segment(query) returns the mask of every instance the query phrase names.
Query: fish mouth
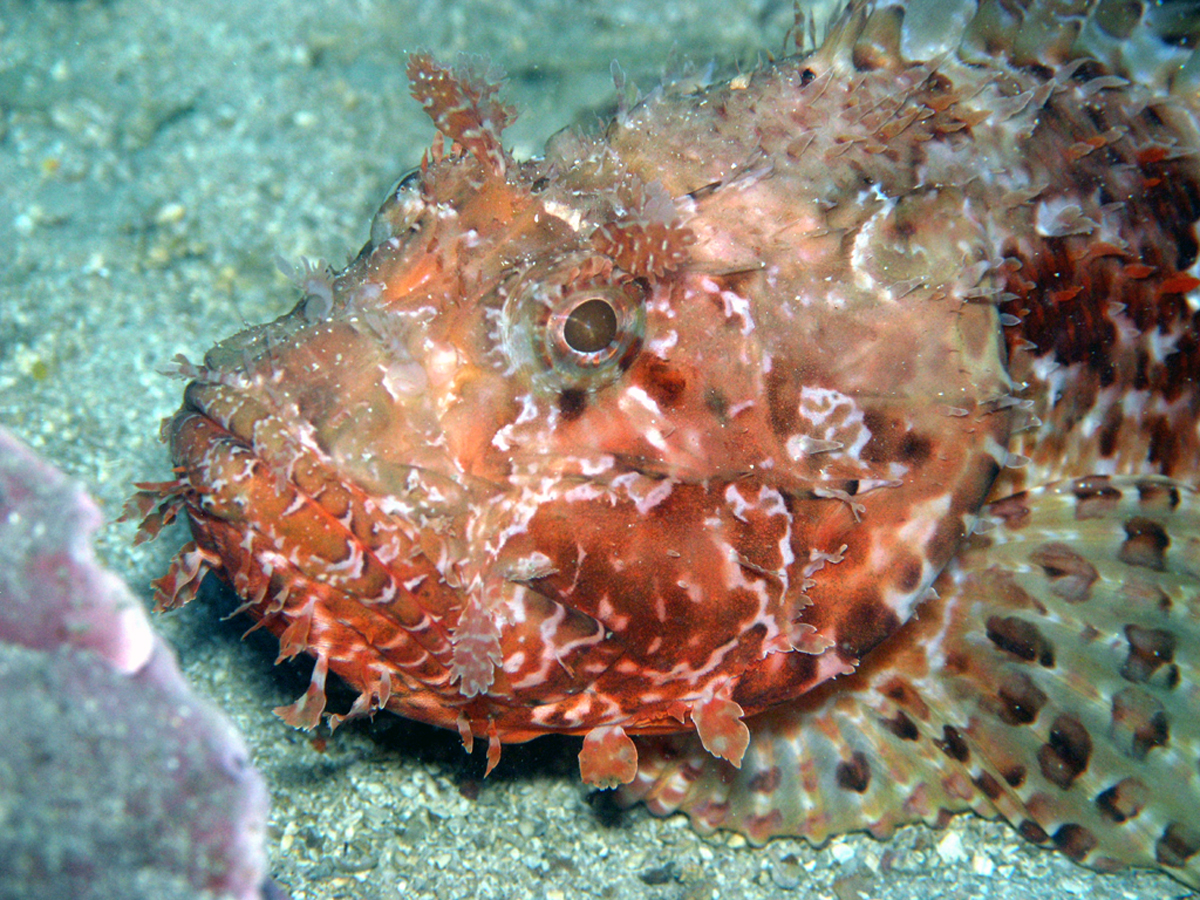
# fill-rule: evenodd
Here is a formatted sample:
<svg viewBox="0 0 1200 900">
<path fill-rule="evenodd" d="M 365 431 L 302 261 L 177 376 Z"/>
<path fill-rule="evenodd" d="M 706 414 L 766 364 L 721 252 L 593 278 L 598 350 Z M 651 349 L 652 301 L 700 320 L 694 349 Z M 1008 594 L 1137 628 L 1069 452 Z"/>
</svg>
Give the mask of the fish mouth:
<svg viewBox="0 0 1200 900">
<path fill-rule="evenodd" d="M 277 388 L 278 369 L 262 366 L 229 372 L 206 369 L 186 387 L 184 405 L 163 427 L 179 477 L 168 498 L 187 512 L 194 540 L 179 558 L 195 572 L 197 559 L 224 578 L 245 601 L 240 608 L 280 638 L 280 660 L 307 651 L 364 691 L 363 712 L 389 705 L 408 716 L 453 728 L 457 715 L 448 705 L 459 696 L 450 679 L 450 624 L 459 599 L 438 568 L 455 554 L 434 495 L 446 504 L 457 500 L 447 479 L 424 501 L 401 492 L 381 497 L 349 477 L 317 440 L 329 420 L 306 420 L 304 398 Z M 184 596 L 160 599 L 160 606 L 175 606 L 189 599 L 185 588 L 171 581 L 159 591 Z M 303 714 L 301 724 L 316 724 L 311 711 Z M 273 365 L 287 367 L 281 356 Z"/>
</svg>

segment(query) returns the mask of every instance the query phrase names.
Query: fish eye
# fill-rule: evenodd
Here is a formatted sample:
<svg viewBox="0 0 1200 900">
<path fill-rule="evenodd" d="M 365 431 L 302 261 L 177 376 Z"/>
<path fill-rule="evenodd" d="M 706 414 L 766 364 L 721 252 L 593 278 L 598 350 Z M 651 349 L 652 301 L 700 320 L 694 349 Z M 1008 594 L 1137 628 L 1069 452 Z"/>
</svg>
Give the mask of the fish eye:
<svg viewBox="0 0 1200 900">
<path fill-rule="evenodd" d="M 592 285 L 568 291 L 549 301 L 549 314 L 544 324 L 544 359 L 563 385 L 577 384 L 594 388 L 614 379 L 628 366 L 640 346 L 644 325 L 644 287 L 636 283 Z"/>
<path fill-rule="evenodd" d="M 618 321 L 616 312 L 610 302 L 599 297 L 592 297 L 581 302 L 569 312 L 563 324 L 562 337 L 568 347 L 582 354 L 590 354 L 599 352 L 605 349 L 616 340 L 618 329 Z"/>
<path fill-rule="evenodd" d="M 555 283 L 554 270 L 547 276 L 523 278 L 505 297 L 499 339 L 515 368 L 529 378 L 535 389 L 557 395 L 565 390 L 596 391 L 617 380 L 633 363 L 642 346 L 646 325 L 646 299 L 649 288 L 644 282 L 590 278 L 585 284 Z M 561 270 L 569 277 L 578 273 L 579 261 L 572 259 L 561 264 Z"/>
</svg>

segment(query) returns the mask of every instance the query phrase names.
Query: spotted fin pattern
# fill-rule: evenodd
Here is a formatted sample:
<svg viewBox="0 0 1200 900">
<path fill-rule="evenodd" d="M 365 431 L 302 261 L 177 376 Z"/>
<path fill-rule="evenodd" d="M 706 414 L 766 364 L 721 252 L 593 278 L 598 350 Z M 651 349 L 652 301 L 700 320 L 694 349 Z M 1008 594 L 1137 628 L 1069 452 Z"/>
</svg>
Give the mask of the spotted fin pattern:
<svg viewBox="0 0 1200 900">
<path fill-rule="evenodd" d="M 759 841 L 776 834 L 797 834 L 819 841 L 842 831 L 867 829 L 880 836 L 907 821 L 937 822 L 963 808 L 1005 817 L 1033 842 L 1058 847 L 1078 862 L 1105 871 L 1127 864 L 1160 867 L 1191 886 L 1200 886 L 1200 779 L 1200 721 L 1195 714 L 1200 683 L 1200 505 L 1193 490 L 1164 478 L 1082 479 L 1025 493 L 989 506 L 988 525 L 935 584 L 940 596 L 854 674 L 810 694 L 804 702 L 750 720 L 753 739 L 740 771 L 713 759 L 691 738 L 642 741 L 638 779 L 622 794 L 626 801 L 643 799 L 658 813 L 684 809 L 701 828 L 732 827 Z"/>
</svg>

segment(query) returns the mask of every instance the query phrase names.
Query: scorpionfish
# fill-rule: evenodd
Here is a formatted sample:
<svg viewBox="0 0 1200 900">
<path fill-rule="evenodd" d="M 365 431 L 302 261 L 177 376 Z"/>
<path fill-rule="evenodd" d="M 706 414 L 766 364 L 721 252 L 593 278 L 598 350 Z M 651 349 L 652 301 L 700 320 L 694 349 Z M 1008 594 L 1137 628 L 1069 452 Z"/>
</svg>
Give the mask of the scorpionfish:
<svg viewBox="0 0 1200 900">
<path fill-rule="evenodd" d="M 500 138 L 514 114 L 485 73 L 416 53 L 407 60 L 412 92 L 437 127 L 431 148 L 385 197 L 362 251 L 340 272 L 305 266 L 295 309 L 216 345 L 201 365 L 179 363 L 189 382 L 181 410 L 163 424 L 177 476 L 135 496 L 146 538 L 183 513 L 194 535 L 156 585 L 159 608 L 185 604 L 209 571 L 233 585 L 249 615 L 279 638 L 280 658 L 315 657 L 310 688 L 281 717 L 306 729 L 322 720 L 330 670 L 358 692 L 331 724 L 385 709 L 486 741 L 489 771 L 504 745 L 551 733 L 582 735 L 581 778 L 659 813 L 684 810 L 701 829 L 738 829 L 755 841 L 938 821 L 963 809 L 1009 819 L 1025 837 L 1100 870 L 1147 865 L 1200 887 L 1200 285 L 1196 223 L 1200 215 L 1200 30 L 1193 5 L 1098 0 L 852 0 L 815 48 L 716 84 L 663 85 L 593 134 L 568 129 L 549 140 L 542 158 L 515 160 Z"/>
</svg>

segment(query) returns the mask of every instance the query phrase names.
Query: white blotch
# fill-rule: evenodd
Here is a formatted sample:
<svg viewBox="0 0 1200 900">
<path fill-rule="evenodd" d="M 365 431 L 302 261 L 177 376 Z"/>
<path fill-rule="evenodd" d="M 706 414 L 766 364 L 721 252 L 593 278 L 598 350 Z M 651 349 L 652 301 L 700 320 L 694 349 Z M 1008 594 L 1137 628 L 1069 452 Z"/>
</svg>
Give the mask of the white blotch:
<svg viewBox="0 0 1200 900">
<path fill-rule="evenodd" d="M 751 400 L 744 400 L 729 407 L 726 416 L 731 420 L 741 413 L 755 406 L 755 401 Z"/>
<path fill-rule="evenodd" d="M 807 432 L 790 436 L 785 446 L 790 457 L 795 461 L 816 453 L 829 453 L 839 459 L 849 459 L 861 463 L 860 453 L 873 435 L 865 423 L 863 410 L 852 397 L 834 389 L 806 386 L 801 389 L 801 396 L 798 411 L 801 417 L 811 425 Z"/>
<path fill-rule="evenodd" d="M 817 548 L 810 548 L 809 555 L 809 560 L 802 572 L 803 578 L 808 579 L 823 568 L 827 564 L 836 564 L 843 561 L 848 545 L 842 544 L 837 551 L 830 553 Z"/>
<path fill-rule="evenodd" d="M 1148 337 L 1155 362 L 1161 362 L 1174 353 L 1178 352 L 1176 345 L 1183 335 L 1182 329 L 1173 329 L 1165 333 L 1156 328 L 1149 330 Z M 1189 302 L 1192 294 L 1188 294 Z"/>
<path fill-rule="evenodd" d="M 594 460 L 584 457 L 579 458 L 580 472 L 586 476 L 593 477 L 604 473 L 612 469 L 615 464 L 615 460 L 613 456 L 606 454 L 594 458 Z"/>
<path fill-rule="evenodd" d="M 581 210 L 573 206 L 553 200 L 545 200 L 542 205 L 546 212 L 568 224 L 573 231 L 579 232 L 583 224 L 583 218 Z"/>
<path fill-rule="evenodd" d="M 722 289 L 714 279 L 708 276 L 700 278 L 700 285 L 703 291 L 720 298 L 723 304 L 725 319 L 742 318 L 740 333 L 745 336 L 750 334 L 755 329 L 755 324 L 751 314 L 749 299 L 738 294 L 732 290 Z"/>
<path fill-rule="evenodd" d="M 632 385 L 625 391 L 625 396 L 656 416 L 661 416 L 661 410 L 656 401 L 642 388 L 636 385 Z"/>
<path fill-rule="evenodd" d="M 880 225 L 891 213 L 895 205 L 895 200 L 886 196 L 879 185 L 875 184 L 865 191 L 860 192 L 854 201 L 860 207 L 872 200 L 879 202 L 880 206 L 862 226 L 855 236 L 850 256 L 850 264 L 855 277 L 855 283 L 860 287 L 867 290 L 874 290 L 878 284 L 877 280 L 868 270 L 868 266 L 874 258 L 873 248 L 881 242 L 876 232 Z M 893 300 L 894 296 L 890 288 L 879 292 L 882 299 Z"/>
<path fill-rule="evenodd" d="M 511 566 L 506 574 L 506 579 L 512 581 L 523 582 L 548 576 L 558 571 L 550 557 L 539 551 L 535 551 L 526 556 L 518 559 Z"/>
<path fill-rule="evenodd" d="M 732 483 L 727 486 L 724 494 L 724 498 L 734 516 L 742 522 L 748 521 L 745 516 L 745 512 L 749 509 L 750 505 L 741 494 L 736 483 Z"/>
<path fill-rule="evenodd" d="M 573 503 L 587 503 L 605 496 L 605 492 L 593 484 L 581 484 L 567 490 L 562 497 L 566 502 Z"/>
<path fill-rule="evenodd" d="M 518 398 L 521 408 L 515 420 L 499 429 L 492 438 L 491 444 L 504 453 L 513 447 L 513 437 L 517 428 L 538 418 L 539 413 L 538 406 L 532 394 L 525 394 Z"/>
<path fill-rule="evenodd" d="M 612 488 L 623 490 L 634 503 L 638 513 L 643 516 L 667 499 L 672 492 L 674 483 L 672 479 L 655 480 L 649 479 L 634 471 L 614 478 L 612 482 Z"/>
<path fill-rule="evenodd" d="M 668 358 L 668 351 L 675 347 L 678 343 L 679 337 L 677 332 L 672 329 L 661 336 L 647 341 L 646 346 L 650 352 L 662 359 Z"/>
</svg>

